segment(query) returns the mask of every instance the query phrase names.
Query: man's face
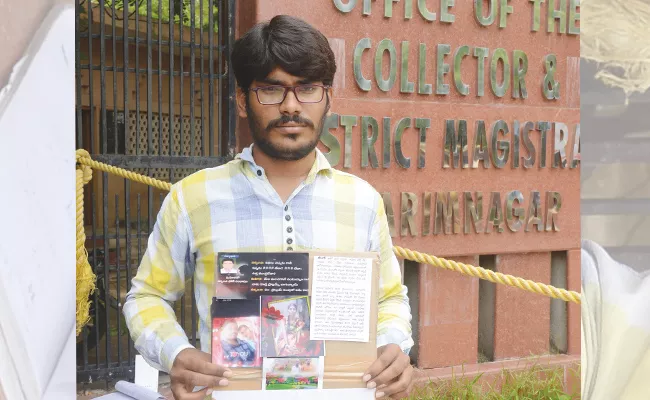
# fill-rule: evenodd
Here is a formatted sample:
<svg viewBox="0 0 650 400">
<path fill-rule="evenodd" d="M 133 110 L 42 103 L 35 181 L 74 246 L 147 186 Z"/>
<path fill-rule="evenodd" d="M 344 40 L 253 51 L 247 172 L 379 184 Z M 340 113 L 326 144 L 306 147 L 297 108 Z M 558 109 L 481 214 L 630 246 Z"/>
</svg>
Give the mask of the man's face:
<svg viewBox="0 0 650 400">
<path fill-rule="evenodd" d="M 223 262 L 222 265 L 225 270 L 232 270 L 234 265 L 233 261 L 227 260 Z"/>
<path fill-rule="evenodd" d="M 238 331 L 236 323 L 231 322 L 230 323 L 226 323 L 223 327 L 223 337 L 228 340 L 236 340 Z"/>
<path fill-rule="evenodd" d="M 312 152 L 318 144 L 325 119 L 328 115 L 331 102 L 331 89 L 328 89 L 319 103 L 300 103 L 292 91 L 289 91 L 281 104 L 264 105 L 260 103 L 254 91 L 249 91 L 247 102 L 245 94 L 240 92 L 238 96 L 238 107 L 240 117 L 248 119 L 249 124 L 255 145 L 262 151 L 270 157 L 281 160 L 300 160 Z M 306 82 L 302 78 L 291 75 L 276 67 L 266 78 L 263 82 L 254 81 L 250 89 L 273 85 L 293 86 L 305 83 L 322 85 L 322 82 Z"/>
<path fill-rule="evenodd" d="M 247 326 L 243 325 L 239 328 L 239 334 L 240 334 L 244 337 L 249 338 L 251 337 L 249 328 Z"/>
</svg>

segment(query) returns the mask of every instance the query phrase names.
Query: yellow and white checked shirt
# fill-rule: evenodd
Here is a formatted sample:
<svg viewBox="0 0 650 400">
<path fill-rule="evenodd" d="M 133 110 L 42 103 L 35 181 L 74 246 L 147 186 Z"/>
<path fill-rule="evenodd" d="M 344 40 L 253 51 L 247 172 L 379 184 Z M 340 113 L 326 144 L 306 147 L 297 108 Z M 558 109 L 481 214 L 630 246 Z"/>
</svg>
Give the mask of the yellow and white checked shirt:
<svg viewBox="0 0 650 400">
<path fill-rule="evenodd" d="M 124 314 L 136 348 L 151 365 L 168 373 L 176 356 L 180 351 L 191 346 L 170 305 L 184 294 L 185 281 L 193 275 L 195 279 L 195 299 L 198 307 L 201 351 L 210 353 L 210 312 L 217 252 L 266 252 L 315 250 L 349 252 L 375 251 L 380 253 L 381 263 L 377 346 L 396 343 L 407 353 L 413 345 L 411 330 L 411 313 L 406 287 L 401 284 L 400 267 L 393 251 L 382 198 L 371 185 L 355 176 L 333 169 L 323 154 L 317 150 L 316 160 L 307 178 L 283 204 L 266 177 L 264 169 L 254 163 L 251 147 L 245 149 L 232 161 L 224 165 L 199 171 L 175 184 L 164 200 L 142 261 L 124 305 Z"/>
</svg>

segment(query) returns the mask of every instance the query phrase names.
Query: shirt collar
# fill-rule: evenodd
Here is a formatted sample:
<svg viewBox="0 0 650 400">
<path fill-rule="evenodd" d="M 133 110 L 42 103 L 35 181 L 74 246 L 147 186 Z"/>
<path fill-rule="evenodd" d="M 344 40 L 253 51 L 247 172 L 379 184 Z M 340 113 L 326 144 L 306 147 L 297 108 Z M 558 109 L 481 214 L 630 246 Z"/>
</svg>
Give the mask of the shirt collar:
<svg viewBox="0 0 650 400">
<path fill-rule="evenodd" d="M 333 168 L 323 153 L 316 147 L 316 159 L 308 175 L 307 180 L 308 183 L 313 181 L 318 174 L 322 173 L 331 179 L 333 172 Z M 249 171 L 253 172 L 262 168 L 257 165 L 253 157 L 253 150 L 254 144 L 252 144 L 244 149 L 234 158 L 244 161 L 250 167 Z"/>
</svg>

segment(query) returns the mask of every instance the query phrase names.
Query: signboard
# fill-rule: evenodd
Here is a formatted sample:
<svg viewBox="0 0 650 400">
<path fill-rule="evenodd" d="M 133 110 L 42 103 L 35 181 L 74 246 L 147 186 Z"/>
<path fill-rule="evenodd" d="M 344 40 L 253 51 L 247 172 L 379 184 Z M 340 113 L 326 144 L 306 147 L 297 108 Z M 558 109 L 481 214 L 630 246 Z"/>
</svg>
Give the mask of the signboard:
<svg viewBox="0 0 650 400">
<path fill-rule="evenodd" d="M 306 10 L 300 10 L 287 1 L 274 2 L 272 14 L 287 13 L 305 19 L 327 35 L 337 58 L 338 70 L 334 85 L 333 115 L 328 119 L 321 147 L 334 167 L 368 180 L 383 196 L 394 244 L 442 256 L 554 250 L 579 247 L 579 177 L 580 153 L 579 94 L 579 0 L 511 2 L 506 0 L 456 2 L 452 0 L 324 0 Z"/>
</svg>

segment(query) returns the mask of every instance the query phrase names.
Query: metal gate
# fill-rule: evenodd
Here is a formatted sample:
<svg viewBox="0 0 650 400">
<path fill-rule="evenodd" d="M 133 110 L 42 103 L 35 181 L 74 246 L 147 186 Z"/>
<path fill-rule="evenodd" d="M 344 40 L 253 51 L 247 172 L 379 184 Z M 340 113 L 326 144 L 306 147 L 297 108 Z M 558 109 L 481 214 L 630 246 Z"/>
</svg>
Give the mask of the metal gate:
<svg viewBox="0 0 650 400">
<path fill-rule="evenodd" d="M 234 16 L 235 0 L 76 0 L 76 147 L 88 150 L 94 159 L 160 179 L 175 182 L 197 170 L 227 162 L 235 155 L 235 133 L 234 76 L 228 73 L 229 55 L 234 39 Z M 77 383 L 133 378 L 135 351 L 122 315 L 122 306 L 140 261 L 165 193 L 106 173 L 96 173 L 85 189 L 85 223 L 89 261 L 97 277 L 97 291 L 92 295 L 91 322 L 77 338 Z M 174 305 L 179 319 L 193 344 L 197 345 L 197 317 L 192 280 L 186 283 L 186 295 Z"/>
</svg>

